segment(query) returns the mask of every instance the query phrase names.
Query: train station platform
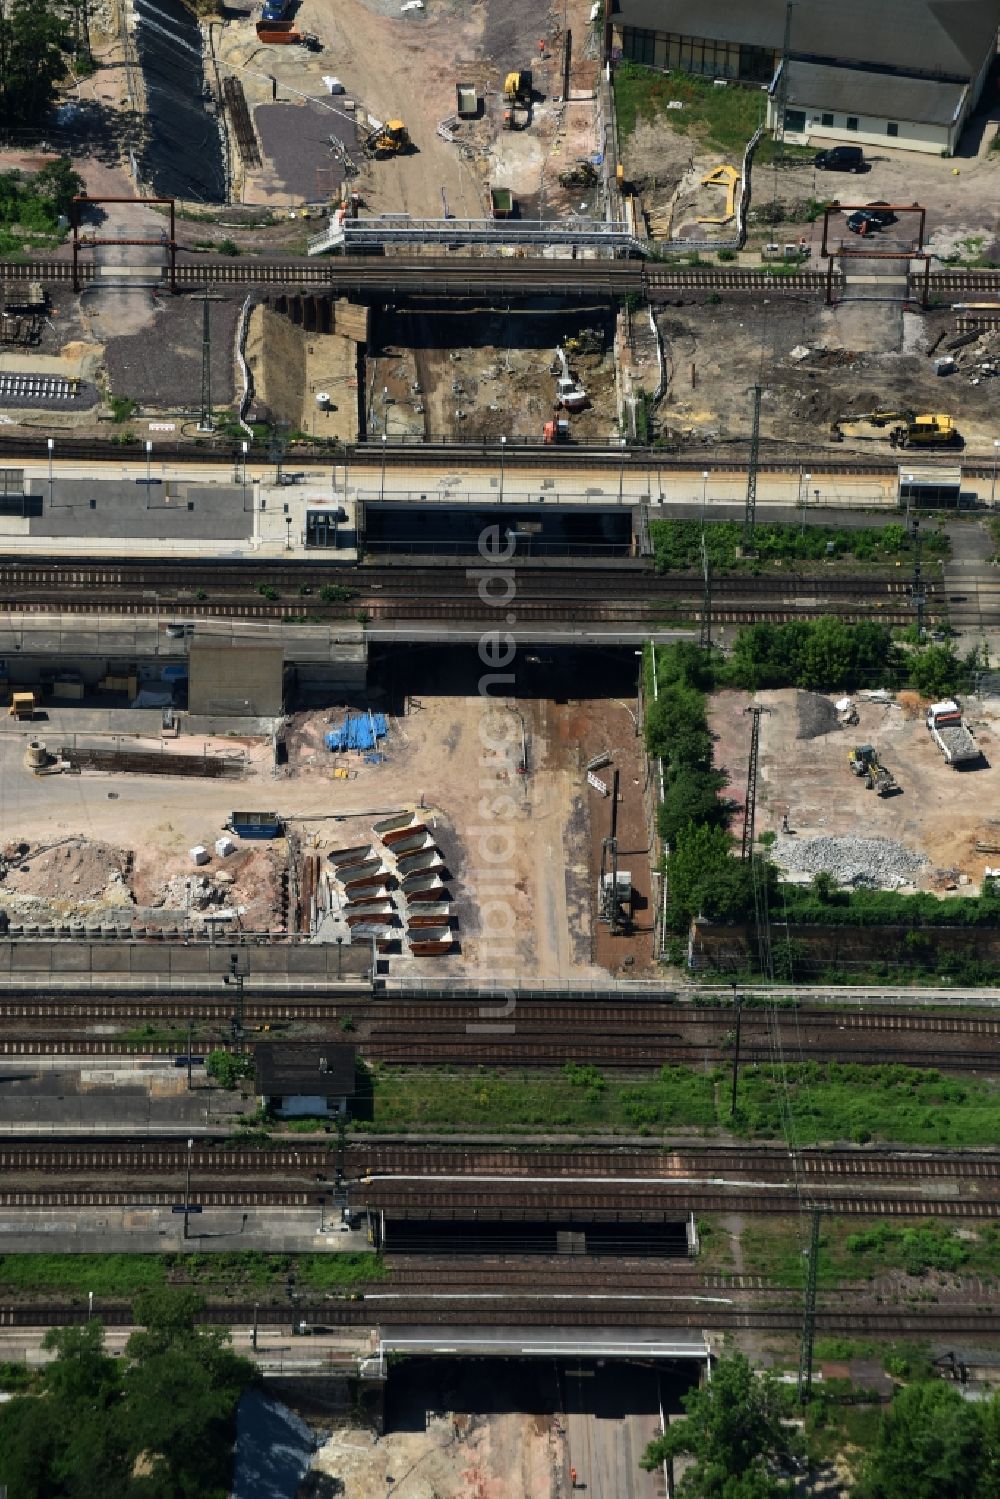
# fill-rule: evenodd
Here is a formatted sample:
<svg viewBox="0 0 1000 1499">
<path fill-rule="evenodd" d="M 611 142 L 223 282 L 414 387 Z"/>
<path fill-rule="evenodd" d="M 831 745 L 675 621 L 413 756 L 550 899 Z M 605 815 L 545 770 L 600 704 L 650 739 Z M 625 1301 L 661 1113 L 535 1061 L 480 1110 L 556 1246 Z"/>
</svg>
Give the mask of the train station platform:
<svg viewBox="0 0 1000 1499">
<path fill-rule="evenodd" d="M 685 1329 L 642 1328 L 586 1329 L 555 1325 L 549 1328 L 492 1326 L 484 1327 L 456 1326 L 437 1328 L 432 1326 L 399 1324 L 380 1327 L 379 1352 L 383 1357 L 391 1353 L 428 1356 L 568 1359 L 593 1357 L 618 1360 L 709 1360 L 712 1351 L 703 1334 Z"/>
</svg>

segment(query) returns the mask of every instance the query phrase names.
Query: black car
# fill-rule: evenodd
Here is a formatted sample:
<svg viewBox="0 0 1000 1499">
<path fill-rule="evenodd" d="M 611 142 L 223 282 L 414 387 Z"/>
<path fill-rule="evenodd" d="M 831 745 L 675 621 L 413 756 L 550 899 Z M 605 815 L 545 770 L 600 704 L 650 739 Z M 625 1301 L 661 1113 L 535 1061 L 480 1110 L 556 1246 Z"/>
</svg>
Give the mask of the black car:
<svg viewBox="0 0 1000 1499">
<path fill-rule="evenodd" d="M 861 147 L 851 146 L 837 146 L 817 153 L 814 159 L 814 166 L 820 170 L 832 170 L 858 173 L 865 169 L 865 160 Z"/>
<path fill-rule="evenodd" d="M 888 204 L 882 200 L 877 200 L 865 205 L 865 211 L 871 216 L 878 219 L 879 224 L 883 227 L 887 227 L 897 222 L 897 217 Z"/>
<path fill-rule="evenodd" d="M 847 219 L 847 226 L 850 231 L 860 235 L 866 235 L 877 232 L 883 227 L 882 222 L 878 215 L 867 209 L 854 211 Z"/>
</svg>

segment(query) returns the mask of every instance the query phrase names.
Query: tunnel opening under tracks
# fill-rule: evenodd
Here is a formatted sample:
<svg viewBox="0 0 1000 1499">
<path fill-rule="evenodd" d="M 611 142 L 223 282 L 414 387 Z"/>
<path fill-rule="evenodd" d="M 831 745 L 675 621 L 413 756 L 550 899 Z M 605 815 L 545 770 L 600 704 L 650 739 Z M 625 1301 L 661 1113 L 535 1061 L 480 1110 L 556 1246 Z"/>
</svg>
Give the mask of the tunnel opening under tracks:
<svg viewBox="0 0 1000 1499">
<path fill-rule="evenodd" d="M 463 1219 L 419 1218 L 390 1212 L 372 1216 L 376 1245 L 386 1252 L 402 1254 L 439 1254 L 583 1255 L 617 1257 L 686 1258 L 689 1252 L 687 1223 L 670 1220 L 587 1222 L 568 1217 L 549 1221 L 526 1219 L 517 1220 L 482 1217 Z"/>
</svg>

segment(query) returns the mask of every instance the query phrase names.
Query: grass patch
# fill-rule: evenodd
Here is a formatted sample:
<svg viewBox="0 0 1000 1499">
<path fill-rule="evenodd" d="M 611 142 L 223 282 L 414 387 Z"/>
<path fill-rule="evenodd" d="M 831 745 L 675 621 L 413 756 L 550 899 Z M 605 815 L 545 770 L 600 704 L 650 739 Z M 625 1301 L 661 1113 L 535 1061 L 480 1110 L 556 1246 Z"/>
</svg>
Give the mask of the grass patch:
<svg viewBox="0 0 1000 1499">
<path fill-rule="evenodd" d="M 123 424 L 136 413 L 139 404 L 133 399 L 126 396 L 112 396 L 109 402 L 113 421 L 117 424 Z"/>
<path fill-rule="evenodd" d="M 17 1254 L 0 1257 L 0 1291 L 9 1296 L 57 1295 L 64 1298 L 84 1297 L 91 1291 L 98 1300 L 129 1300 L 146 1290 L 194 1285 L 211 1299 L 237 1299 L 249 1293 L 256 1295 L 284 1294 L 286 1282 L 291 1276 L 299 1288 L 314 1291 L 335 1291 L 386 1279 L 389 1273 L 380 1257 L 374 1254 L 338 1252 L 294 1255 L 270 1254 L 258 1251 L 195 1254 L 81 1254 L 51 1255 Z"/>
<path fill-rule="evenodd" d="M 160 1288 L 166 1284 L 165 1262 L 162 1256 L 134 1254 L 10 1254 L 0 1257 L 0 1286 L 5 1292 L 40 1293 L 58 1292 L 64 1294 L 84 1296 L 91 1292 L 97 1297 L 129 1297 L 146 1290 Z"/>
<path fill-rule="evenodd" d="M 913 1144 L 961 1146 L 1000 1145 L 1000 1083 L 982 1079 L 955 1081 L 935 1071 L 896 1066 L 800 1063 L 787 1066 L 781 1079 L 769 1069 L 747 1066 L 741 1070 L 735 1119 L 729 1116 L 729 1069 L 721 1068 L 708 1073 L 679 1066 L 666 1067 L 641 1079 L 603 1076 L 596 1068 L 568 1065 L 560 1072 L 485 1071 L 453 1072 L 446 1069 L 371 1069 L 370 1121 L 358 1127 L 375 1129 L 486 1126 L 507 1132 L 528 1127 L 621 1131 L 650 1134 L 679 1129 L 733 1132 L 744 1138 L 783 1139 L 789 1110 L 794 1141 L 800 1146 L 849 1139 L 861 1144 L 877 1139 Z"/>
<path fill-rule="evenodd" d="M 830 1289 L 870 1281 L 878 1276 L 897 1271 L 919 1279 L 933 1272 L 986 1276 L 1000 1276 L 1000 1232 L 995 1225 L 978 1225 L 969 1232 L 963 1224 L 962 1233 L 950 1220 L 864 1220 L 824 1215 L 821 1221 L 818 1285 Z M 740 1236 L 744 1273 L 759 1275 L 781 1287 L 803 1287 L 809 1226 L 804 1216 L 748 1220 Z M 818 1342 L 817 1357 L 837 1360 L 875 1356 L 875 1345 L 830 1339 Z"/>
<path fill-rule="evenodd" d="M 742 1070 L 737 1099 L 736 1132 L 747 1138 L 781 1138 L 785 1132 L 786 1111 L 790 1113 L 795 1142 L 799 1145 L 848 1140 L 863 1144 L 877 1139 L 912 1144 L 960 1146 L 1000 1144 L 1000 1083 L 982 1079 L 956 1081 L 942 1076 L 939 1072 L 892 1065 L 825 1064 L 803 1063 L 786 1066 L 783 1080 L 769 1070 L 755 1068 Z"/>
<path fill-rule="evenodd" d="M 647 1080 L 605 1078 L 594 1068 L 569 1065 L 560 1072 L 514 1072 L 484 1071 L 453 1073 L 446 1070 L 392 1070 L 372 1067 L 372 1127 L 382 1129 L 431 1125 L 445 1129 L 482 1124 L 506 1130 L 539 1126 L 579 1129 L 597 1128 L 643 1132 L 678 1127 L 711 1128 L 715 1121 L 714 1084 L 712 1077 L 680 1067 L 665 1067 Z"/>
<path fill-rule="evenodd" d="M 178 1047 L 179 1051 L 186 1054 L 187 1030 L 181 1027 L 158 1026 L 147 1022 L 141 1026 L 122 1031 L 117 1039 L 125 1043 L 135 1044 L 150 1043 Z M 195 1032 L 192 1039 L 196 1039 Z"/>
<path fill-rule="evenodd" d="M 993 563 L 1000 562 L 1000 518 L 991 518 L 988 522 L 988 526 L 991 539 L 993 546 L 993 551 L 989 560 Z"/>
<path fill-rule="evenodd" d="M 616 69 L 613 76 L 615 107 L 620 136 L 624 139 L 633 134 L 640 119 L 654 121 L 663 116 L 677 133 L 701 135 L 707 143 L 727 153 L 741 156 L 747 143 L 761 122 L 764 112 L 764 96 L 761 90 L 732 86 L 716 89 L 713 80 L 673 71 L 669 74 L 624 61 Z M 684 105 L 681 110 L 667 110 L 667 102 L 678 100 Z"/>
<path fill-rule="evenodd" d="M 385 1279 L 389 1272 L 376 1254 L 342 1253 L 289 1255 L 250 1251 L 168 1256 L 170 1283 L 194 1283 L 215 1297 L 221 1292 L 235 1296 L 248 1291 L 260 1294 L 283 1289 L 287 1280 L 293 1278 L 298 1289 L 333 1290 Z"/>
<path fill-rule="evenodd" d="M 756 526 L 754 540 L 757 557 L 743 561 L 738 555 L 742 540 L 742 526 L 735 522 L 712 521 L 704 527 L 705 543 L 711 565 L 718 570 L 757 569 L 763 564 L 777 564 L 792 560 L 826 561 L 850 557 L 853 562 L 878 563 L 913 558 L 913 541 L 903 524 L 853 529 L 778 523 Z M 702 527 L 698 520 L 657 520 L 650 523 L 657 572 L 684 571 L 700 568 Z M 945 556 L 951 548 L 948 537 L 944 533 L 922 537 L 922 552 L 926 558 Z"/>
</svg>

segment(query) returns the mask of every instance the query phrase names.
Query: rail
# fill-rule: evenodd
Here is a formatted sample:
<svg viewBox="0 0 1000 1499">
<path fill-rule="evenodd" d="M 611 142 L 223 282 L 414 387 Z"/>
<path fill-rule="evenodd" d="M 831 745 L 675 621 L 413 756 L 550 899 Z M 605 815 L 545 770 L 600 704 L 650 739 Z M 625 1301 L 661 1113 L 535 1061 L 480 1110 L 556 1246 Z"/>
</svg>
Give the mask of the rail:
<svg viewBox="0 0 1000 1499">
<path fill-rule="evenodd" d="M 698 289 L 724 291 L 766 290 L 826 295 L 829 277 L 826 270 L 712 266 L 698 267 L 616 258 L 595 259 L 485 256 L 429 255 L 414 257 L 347 255 L 320 261 L 308 258 L 216 257 L 183 251 L 175 269 L 179 287 L 213 283 L 370 288 L 374 290 L 411 286 L 427 293 L 464 283 L 475 288 L 545 287 L 566 292 L 603 285 L 620 290 Z M 1000 271 L 942 271 L 909 275 L 910 296 L 938 298 L 1000 292 Z M 67 282 L 75 278 L 71 259 L 48 258 L 4 263 L 3 274 L 6 281 Z M 484 220 L 490 226 L 482 230 L 486 243 L 506 236 L 509 243 L 520 223 L 524 244 L 544 234 L 550 244 L 579 238 L 575 225 L 562 230 L 529 221 L 509 221 L 503 228 Z M 592 231 L 596 242 L 621 250 L 618 240 L 628 229 L 624 224 L 595 222 L 584 227 L 587 234 Z M 408 220 L 406 232 L 427 239 L 433 231 L 445 244 L 454 239 L 453 226 L 462 221 L 431 220 L 425 236 L 420 221 Z M 79 278 L 93 280 L 98 270 L 86 256 L 79 261 Z M 834 283 L 841 284 L 840 271 L 834 270 Z"/>
</svg>

